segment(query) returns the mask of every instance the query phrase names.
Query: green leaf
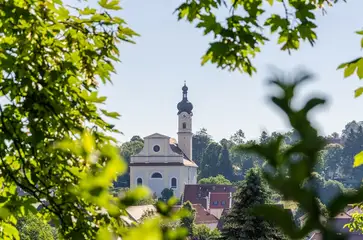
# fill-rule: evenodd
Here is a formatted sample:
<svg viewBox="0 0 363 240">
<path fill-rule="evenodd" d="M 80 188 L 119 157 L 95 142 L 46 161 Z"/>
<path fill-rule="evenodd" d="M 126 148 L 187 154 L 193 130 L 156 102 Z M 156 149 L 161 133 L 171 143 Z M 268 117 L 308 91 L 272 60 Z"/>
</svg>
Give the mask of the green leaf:
<svg viewBox="0 0 363 240">
<path fill-rule="evenodd" d="M 120 1 L 118 0 L 111 0 L 109 3 L 108 0 L 101 0 L 98 2 L 101 7 L 106 9 L 113 10 L 119 10 L 122 8 L 119 5 Z"/>
<path fill-rule="evenodd" d="M 109 112 L 103 109 L 101 109 L 101 112 L 108 117 L 114 118 L 117 119 L 120 117 L 120 114 L 116 112 Z"/>
<path fill-rule="evenodd" d="M 2 225 L 3 229 L 3 231 L 7 236 L 11 236 L 10 240 L 11 239 L 21 240 L 20 239 L 20 238 L 18 230 L 12 225 L 7 223 L 3 223 Z"/>
<path fill-rule="evenodd" d="M 363 79 L 363 58 L 361 58 L 357 63 L 357 76 L 360 78 L 358 79 Z"/>
<path fill-rule="evenodd" d="M 330 201 L 330 202 L 327 206 L 328 211 L 331 217 L 335 217 L 338 214 L 349 204 L 354 204 L 360 202 L 362 202 L 363 196 L 363 188 L 359 188 L 358 191 L 352 193 L 350 192 L 341 194 L 336 197 Z"/>
<path fill-rule="evenodd" d="M 275 0 L 267 0 L 270 5 L 272 6 L 274 1 Z"/>
<path fill-rule="evenodd" d="M 344 72 L 344 77 L 346 78 L 352 75 L 355 71 L 357 67 L 357 64 L 355 63 L 350 63 L 352 64 L 348 64 L 345 69 Z"/>
<path fill-rule="evenodd" d="M 97 240 L 111 240 L 113 239 L 112 236 L 111 232 L 106 228 L 102 227 L 103 228 L 100 228 L 97 234 Z"/>
<path fill-rule="evenodd" d="M 362 95 L 363 93 L 363 87 L 361 87 L 355 90 L 355 98 L 356 98 Z"/>
<path fill-rule="evenodd" d="M 274 223 L 280 227 L 286 233 L 291 237 L 294 238 L 299 239 L 303 237 L 304 237 L 303 233 L 299 232 L 298 229 L 294 223 L 290 212 L 282 207 L 277 206 L 273 205 L 261 205 L 252 209 L 252 212 L 257 215 L 261 216 L 265 219 Z"/>
<path fill-rule="evenodd" d="M 83 147 L 87 154 L 88 154 L 92 153 L 95 147 L 95 140 L 93 136 L 90 132 L 86 131 L 84 131 L 84 133 L 82 135 L 82 141 Z"/>
<path fill-rule="evenodd" d="M 363 163 L 363 151 L 354 156 L 354 162 L 353 167 L 357 167 L 362 165 Z M 361 89 L 360 92 L 360 96 L 363 92 L 363 88 L 359 88 Z"/>
</svg>

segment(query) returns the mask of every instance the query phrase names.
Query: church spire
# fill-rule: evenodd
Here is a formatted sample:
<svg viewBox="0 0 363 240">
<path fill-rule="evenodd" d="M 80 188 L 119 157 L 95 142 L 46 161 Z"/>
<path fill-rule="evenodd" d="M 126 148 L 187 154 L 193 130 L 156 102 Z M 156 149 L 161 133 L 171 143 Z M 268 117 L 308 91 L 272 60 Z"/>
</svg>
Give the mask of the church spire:
<svg viewBox="0 0 363 240">
<path fill-rule="evenodd" d="M 179 114 L 183 112 L 188 112 L 186 113 L 191 114 L 193 109 L 193 107 L 192 103 L 189 102 L 187 97 L 188 89 L 187 84 L 186 86 L 186 81 L 184 81 L 184 86 L 182 88 L 182 101 L 178 103 L 177 107 L 178 111 L 178 115 Z"/>
</svg>

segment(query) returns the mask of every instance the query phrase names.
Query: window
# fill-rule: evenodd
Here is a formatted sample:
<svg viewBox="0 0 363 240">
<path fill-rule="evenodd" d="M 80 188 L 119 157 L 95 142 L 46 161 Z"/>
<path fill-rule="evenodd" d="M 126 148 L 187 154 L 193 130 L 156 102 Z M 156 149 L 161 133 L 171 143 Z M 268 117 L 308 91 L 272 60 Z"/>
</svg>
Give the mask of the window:
<svg viewBox="0 0 363 240">
<path fill-rule="evenodd" d="M 213 204 L 214 205 L 218 205 L 218 201 L 214 201 Z"/>
<path fill-rule="evenodd" d="M 221 205 L 226 205 L 226 201 L 221 201 Z"/>
<path fill-rule="evenodd" d="M 212 186 L 212 189 L 215 190 L 215 186 Z"/>
<path fill-rule="evenodd" d="M 171 181 L 171 188 L 177 188 L 177 179 L 176 178 L 172 178 Z"/>
<path fill-rule="evenodd" d="M 184 130 L 185 128 L 186 130 L 186 123 L 184 121 L 182 125 Z"/>
<path fill-rule="evenodd" d="M 156 145 L 153 147 L 154 152 L 159 152 L 160 150 L 160 146 Z"/>
<path fill-rule="evenodd" d="M 141 178 L 137 178 L 137 185 L 142 185 L 142 179 Z"/>
<path fill-rule="evenodd" d="M 151 177 L 152 178 L 160 178 L 161 180 L 162 176 L 160 173 L 156 172 L 157 173 L 153 173 Z"/>
</svg>

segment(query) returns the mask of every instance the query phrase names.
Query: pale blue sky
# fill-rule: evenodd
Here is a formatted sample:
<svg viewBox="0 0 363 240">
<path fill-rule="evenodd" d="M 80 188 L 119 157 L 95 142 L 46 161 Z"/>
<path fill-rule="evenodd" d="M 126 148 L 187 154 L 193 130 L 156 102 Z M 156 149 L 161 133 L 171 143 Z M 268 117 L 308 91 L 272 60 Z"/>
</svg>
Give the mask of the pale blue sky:
<svg viewBox="0 0 363 240">
<path fill-rule="evenodd" d="M 181 88 L 185 79 L 189 88 L 189 100 L 194 104 L 194 115 L 193 124 L 194 132 L 204 126 L 216 141 L 229 136 L 239 129 L 243 130 L 248 138 L 257 138 L 262 130 L 266 129 L 270 132 L 277 130 L 286 130 L 288 127 L 281 114 L 266 103 L 266 96 L 271 90 L 264 82 L 269 73 L 269 65 L 274 65 L 284 70 L 290 71 L 301 65 L 317 74 L 317 80 L 305 87 L 304 94 L 319 92 L 330 96 L 329 105 L 313 114 L 316 121 L 325 134 L 341 130 L 349 120 L 363 120 L 363 98 L 354 99 L 353 92 L 355 88 L 363 84 L 356 76 L 345 80 L 341 71 L 336 71 L 336 67 L 341 63 L 362 55 L 360 48 L 360 38 L 353 32 L 363 27 L 362 0 L 351 0 L 346 4 L 340 4 L 328 10 L 328 15 L 318 17 L 318 41 L 313 49 L 308 43 L 304 43 L 299 51 L 289 56 L 286 52 L 282 52 L 274 41 L 267 44 L 253 62 L 258 69 L 258 73 L 252 77 L 238 72 L 233 73 L 216 69 L 215 65 L 200 66 L 200 58 L 207 48 L 209 39 L 192 25 L 183 21 L 179 22 L 173 12 L 181 1 L 171 0 L 124 0 L 122 4 L 124 9 L 120 14 L 141 37 L 136 39 L 137 45 L 121 44 L 121 63 L 116 65 L 117 74 L 112 77 L 113 84 L 101 88 L 101 93 L 108 96 L 107 109 L 118 112 L 123 116 L 118 120 L 113 122 L 125 135 L 116 137 L 121 141 L 125 141 L 134 135 L 145 136 L 156 132 L 176 138 L 177 124 L 177 112 L 176 105 L 181 99 Z"/>
</svg>

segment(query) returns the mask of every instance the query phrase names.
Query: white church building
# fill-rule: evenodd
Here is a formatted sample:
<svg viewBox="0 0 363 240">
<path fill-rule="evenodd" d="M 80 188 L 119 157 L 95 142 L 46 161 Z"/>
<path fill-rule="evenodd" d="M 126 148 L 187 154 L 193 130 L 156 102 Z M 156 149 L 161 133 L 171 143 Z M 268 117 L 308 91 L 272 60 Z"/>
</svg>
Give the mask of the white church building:
<svg viewBox="0 0 363 240">
<path fill-rule="evenodd" d="M 153 134 L 144 138 L 144 148 L 137 154 L 131 157 L 130 166 L 130 189 L 134 188 L 139 185 L 144 185 L 150 188 L 151 192 L 160 197 L 162 189 L 169 188 L 174 190 L 174 194 L 178 199 L 183 193 L 185 184 L 197 184 L 197 169 L 198 167 L 192 159 L 192 115 L 193 105 L 189 102 L 187 96 L 188 88 L 185 83 L 182 88 L 183 96 L 181 102 L 177 104 L 178 114 L 178 143 L 173 138 L 157 133 Z"/>
</svg>

